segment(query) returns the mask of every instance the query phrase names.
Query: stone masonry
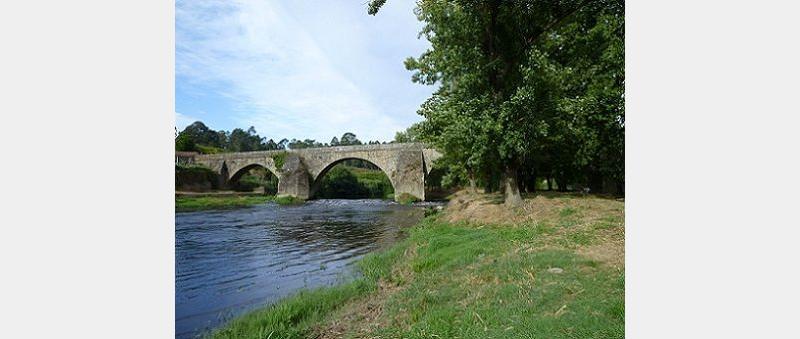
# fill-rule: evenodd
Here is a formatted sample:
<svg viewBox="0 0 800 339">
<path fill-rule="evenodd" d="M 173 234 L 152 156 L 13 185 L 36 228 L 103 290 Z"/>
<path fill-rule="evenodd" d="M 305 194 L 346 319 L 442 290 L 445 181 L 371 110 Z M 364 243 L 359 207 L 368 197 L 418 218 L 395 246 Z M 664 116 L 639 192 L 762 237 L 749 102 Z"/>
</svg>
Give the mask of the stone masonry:
<svg viewBox="0 0 800 339">
<path fill-rule="evenodd" d="M 421 200 L 425 199 L 424 183 L 426 175 L 431 172 L 433 161 L 441 157 L 440 153 L 419 143 L 396 143 L 392 144 L 327 147 L 280 151 L 264 151 L 199 155 L 194 156 L 193 162 L 210 168 L 220 174 L 220 183 L 224 186 L 240 177 L 244 173 L 256 166 L 264 167 L 279 178 L 278 195 L 289 195 L 304 199 L 311 198 L 321 179 L 330 169 L 343 160 L 360 159 L 368 161 L 379 167 L 388 177 L 394 188 L 396 198 L 404 192 Z"/>
</svg>

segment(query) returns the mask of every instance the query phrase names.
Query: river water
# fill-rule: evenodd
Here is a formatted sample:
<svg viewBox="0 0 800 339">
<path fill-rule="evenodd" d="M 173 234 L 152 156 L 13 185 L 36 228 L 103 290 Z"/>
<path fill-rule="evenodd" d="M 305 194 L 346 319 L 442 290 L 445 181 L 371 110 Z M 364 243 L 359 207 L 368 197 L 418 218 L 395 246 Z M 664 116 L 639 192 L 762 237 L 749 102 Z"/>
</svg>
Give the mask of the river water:
<svg viewBox="0 0 800 339">
<path fill-rule="evenodd" d="M 234 316 L 271 303 L 303 288 L 312 288 L 340 283 L 355 276 L 354 261 L 364 254 L 394 243 L 403 236 L 403 229 L 416 223 L 423 217 L 424 211 L 420 207 L 406 206 L 383 200 L 314 200 L 299 206 L 281 206 L 271 203 L 235 210 L 176 213 L 176 277 L 175 281 L 176 313 L 176 338 L 191 338 L 220 325 Z"/>
</svg>

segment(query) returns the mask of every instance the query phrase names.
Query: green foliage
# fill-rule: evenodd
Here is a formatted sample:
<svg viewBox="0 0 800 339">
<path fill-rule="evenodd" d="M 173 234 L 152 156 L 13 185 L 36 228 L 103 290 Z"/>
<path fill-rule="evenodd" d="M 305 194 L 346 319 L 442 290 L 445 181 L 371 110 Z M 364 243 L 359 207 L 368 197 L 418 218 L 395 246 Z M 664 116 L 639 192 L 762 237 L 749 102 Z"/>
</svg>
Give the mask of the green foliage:
<svg viewBox="0 0 800 339">
<path fill-rule="evenodd" d="M 421 123 L 414 123 L 404 131 L 397 132 L 393 141 L 397 143 L 404 143 L 417 142 L 421 141 Z"/>
<path fill-rule="evenodd" d="M 200 121 L 196 121 L 180 132 L 176 138 L 176 150 L 199 151 L 205 154 L 212 154 L 224 152 L 240 152 L 253 151 L 285 149 L 287 141 L 284 139 L 278 143 L 260 136 L 252 126 L 246 130 L 237 128 L 230 132 L 224 131 L 213 131 Z"/>
<path fill-rule="evenodd" d="M 427 217 L 435 215 L 439 213 L 441 211 L 435 207 L 426 207 L 424 212 L 424 216 Z"/>
<path fill-rule="evenodd" d="M 278 178 L 265 168 L 257 166 L 248 170 L 244 173 L 238 175 L 232 178 L 230 185 L 233 190 L 241 192 L 250 192 L 259 187 L 263 187 L 264 191 L 264 194 L 271 195 L 277 194 Z"/>
<path fill-rule="evenodd" d="M 377 13 L 381 7 L 385 4 L 386 0 L 371 0 L 368 5 L 368 14 L 373 15 L 377 14 Z"/>
<path fill-rule="evenodd" d="M 413 203 L 414 202 L 420 201 L 421 200 L 417 197 L 408 193 L 402 193 L 396 196 L 396 198 L 397 202 L 401 204 L 408 205 Z"/>
<path fill-rule="evenodd" d="M 287 152 L 283 151 L 285 152 L 280 152 L 272 155 L 272 158 L 276 167 L 279 171 L 282 171 L 285 163 L 286 155 L 287 157 Z"/>
<path fill-rule="evenodd" d="M 193 165 L 189 166 L 176 164 L 175 171 L 175 182 L 176 188 L 182 188 L 196 186 L 211 188 L 218 188 L 218 177 L 217 173 L 210 169 L 202 166 Z"/>
<path fill-rule="evenodd" d="M 222 148 L 210 146 L 202 145 L 198 144 L 197 146 L 196 144 L 196 150 L 203 154 L 214 154 L 223 153 L 224 151 Z"/>
<path fill-rule="evenodd" d="M 282 196 L 277 196 L 274 200 L 277 204 L 282 205 L 296 205 L 303 204 L 305 201 L 302 199 L 293 196 L 287 195 L 280 195 Z"/>
<path fill-rule="evenodd" d="M 175 151 L 185 151 L 189 152 L 193 151 L 197 151 L 196 144 L 192 138 L 185 134 L 180 134 L 176 137 L 175 144 Z"/>
<path fill-rule="evenodd" d="M 233 152 L 245 152 L 250 151 L 265 150 L 263 138 L 258 135 L 254 127 L 251 126 L 247 131 L 245 131 L 239 128 L 234 129 L 228 136 L 228 143 L 226 149 Z"/>
<path fill-rule="evenodd" d="M 344 133 L 341 138 L 334 137 L 329 144 L 310 139 L 299 140 L 295 139 L 283 139 L 278 142 L 259 135 L 252 125 L 246 130 L 237 128 L 229 132 L 224 130 L 214 131 L 198 120 L 176 135 L 176 151 L 198 151 L 205 154 L 212 154 L 228 152 L 242 152 L 272 150 L 299 149 L 339 146 L 361 145 L 365 144 L 357 138 L 355 134 L 350 132 Z M 371 145 L 382 143 L 375 140 L 365 143 Z"/>
<path fill-rule="evenodd" d="M 501 177 L 531 191 L 536 187 L 537 177 L 557 178 L 563 190 L 566 185 L 591 187 L 593 191 L 601 191 L 604 182 L 621 183 L 624 179 L 624 3 L 620 1 L 579 1 L 545 2 L 528 0 L 514 1 L 449 1 L 423 0 L 418 2 L 415 14 L 424 25 L 420 34 L 430 41 L 432 47 L 417 57 L 406 60 L 406 68 L 413 71 L 412 81 L 427 85 L 440 84 L 439 89 L 421 107 L 418 113 L 426 118 L 418 128 L 418 139 L 432 144 L 445 155 L 441 162 L 447 164 L 451 172 L 443 181 L 448 184 L 464 183 L 473 178 L 490 191 L 499 188 Z M 369 13 L 374 14 L 386 1 L 369 2 Z M 399 133 L 397 139 L 406 140 L 407 136 Z"/>
<path fill-rule="evenodd" d="M 288 148 L 291 149 L 297 149 L 314 148 L 325 147 L 326 145 L 317 141 L 312 139 L 308 139 L 302 140 L 292 139 L 288 144 Z"/>
<path fill-rule="evenodd" d="M 184 137 L 185 138 L 190 139 L 195 143 L 209 146 L 222 148 L 225 144 L 224 135 L 210 129 L 206 125 L 199 121 L 197 121 L 187 126 L 184 130 L 179 133 L 178 138 Z"/>
<path fill-rule="evenodd" d="M 243 192 L 252 192 L 255 188 L 263 185 L 261 180 L 258 176 L 246 174 L 244 175 L 232 184 L 232 189 L 236 191 Z"/>
<path fill-rule="evenodd" d="M 316 194 L 318 197 L 325 198 L 359 198 L 364 197 L 366 193 L 363 186 L 360 185 L 356 176 L 349 170 L 342 166 L 335 166 L 323 177 Z"/>
<path fill-rule="evenodd" d="M 393 196 L 394 191 L 391 183 L 388 178 L 382 171 L 355 167 L 351 167 L 340 164 L 330 169 L 320 180 L 315 196 L 321 198 L 343 198 L 347 199 L 366 198 L 379 198 L 383 199 L 387 196 Z"/>
<path fill-rule="evenodd" d="M 344 134 L 343 134 L 341 138 L 340 137 L 339 145 L 342 146 L 357 145 L 361 145 L 362 143 L 356 136 L 355 134 L 348 132 Z"/>
</svg>

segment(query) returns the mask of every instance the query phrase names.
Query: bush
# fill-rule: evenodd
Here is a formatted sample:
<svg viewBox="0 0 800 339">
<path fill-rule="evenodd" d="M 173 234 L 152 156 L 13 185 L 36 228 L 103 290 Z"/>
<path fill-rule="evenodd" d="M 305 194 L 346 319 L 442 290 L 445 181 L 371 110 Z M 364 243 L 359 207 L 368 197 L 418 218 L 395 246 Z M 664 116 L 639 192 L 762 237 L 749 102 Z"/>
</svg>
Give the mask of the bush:
<svg viewBox="0 0 800 339">
<path fill-rule="evenodd" d="M 341 166 L 336 166 L 327 173 L 323 178 L 320 184 L 317 196 L 325 198 L 360 198 L 368 196 L 367 188 L 360 184 L 356 176 L 346 168 Z"/>
<path fill-rule="evenodd" d="M 196 151 L 196 145 L 193 139 L 188 134 L 181 133 L 175 140 L 175 151 Z"/>
<path fill-rule="evenodd" d="M 408 205 L 414 202 L 419 201 L 421 200 L 413 195 L 406 193 L 402 193 L 396 197 L 398 203 Z"/>
<path fill-rule="evenodd" d="M 287 152 L 284 151 L 276 154 L 272 155 L 272 158 L 276 167 L 279 171 L 283 171 L 283 166 L 285 163 Z"/>
<path fill-rule="evenodd" d="M 344 198 L 348 199 L 361 198 L 376 198 L 383 199 L 387 197 L 392 198 L 394 193 L 392 185 L 388 178 L 382 171 L 359 168 L 355 168 L 339 165 L 333 168 L 322 178 L 316 193 L 316 197 L 327 198 Z"/>
<path fill-rule="evenodd" d="M 306 201 L 297 197 L 292 196 L 288 195 L 283 195 L 275 198 L 274 200 L 277 204 L 284 205 L 297 205 L 302 204 Z"/>
<path fill-rule="evenodd" d="M 175 180 L 176 188 L 191 189 L 218 189 L 218 175 L 212 170 L 205 167 L 194 165 L 189 166 L 176 164 L 175 173 Z"/>
<path fill-rule="evenodd" d="M 261 180 L 257 177 L 252 175 L 243 175 L 240 179 L 232 184 L 232 189 L 236 191 L 243 192 L 251 192 L 257 187 L 262 186 Z"/>
</svg>

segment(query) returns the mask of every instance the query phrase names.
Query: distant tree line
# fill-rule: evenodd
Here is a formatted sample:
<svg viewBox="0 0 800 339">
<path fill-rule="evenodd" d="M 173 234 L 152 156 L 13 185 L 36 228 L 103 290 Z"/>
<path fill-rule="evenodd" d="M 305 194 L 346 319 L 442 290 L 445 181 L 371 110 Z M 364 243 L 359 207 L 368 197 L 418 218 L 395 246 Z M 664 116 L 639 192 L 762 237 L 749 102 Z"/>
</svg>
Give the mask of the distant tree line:
<svg viewBox="0 0 800 339">
<path fill-rule="evenodd" d="M 302 140 L 294 139 L 289 140 L 285 138 L 277 141 L 260 136 L 253 125 L 246 130 L 237 128 L 229 132 L 222 130 L 216 131 L 209 128 L 202 121 L 196 121 L 185 128 L 176 135 L 175 143 L 176 151 L 190 151 L 204 153 L 240 152 L 255 151 L 297 149 L 340 146 L 383 144 L 379 141 L 369 141 L 365 143 L 359 140 L 356 135 L 350 132 L 344 133 L 341 138 L 333 137 L 330 143 L 322 143 L 312 139 L 306 139 Z"/>
<path fill-rule="evenodd" d="M 196 121 L 185 128 L 176 135 L 175 143 L 176 151 L 185 151 L 209 154 L 231 152 L 239 152 L 296 149 L 360 145 L 387 144 L 376 140 L 365 142 L 360 141 L 354 133 L 349 132 L 345 133 L 339 138 L 333 137 L 330 143 L 322 143 L 312 139 L 306 139 L 302 140 L 294 139 L 289 140 L 284 138 L 277 142 L 272 139 L 260 136 L 253 126 L 245 130 L 237 128 L 230 132 L 222 130 L 214 131 L 200 121 Z M 377 166 L 361 159 L 349 159 L 342 162 L 346 166 L 378 170 Z"/>
</svg>

